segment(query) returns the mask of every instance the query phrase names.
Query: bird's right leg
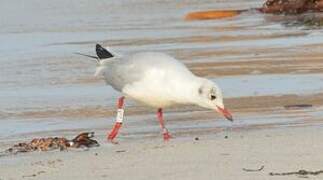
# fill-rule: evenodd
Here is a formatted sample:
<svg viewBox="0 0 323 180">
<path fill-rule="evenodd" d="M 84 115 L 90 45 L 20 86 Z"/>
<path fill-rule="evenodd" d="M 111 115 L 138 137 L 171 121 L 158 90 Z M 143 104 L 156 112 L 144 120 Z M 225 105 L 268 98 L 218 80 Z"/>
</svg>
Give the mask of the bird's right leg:
<svg viewBox="0 0 323 180">
<path fill-rule="evenodd" d="M 112 130 L 111 131 L 108 135 L 107 137 L 108 141 L 112 142 L 112 143 L 116 144 L 117 142 L 114 141 L 114 139 L 117 135 L 119 130 L 121 127 L 123 122 L 124 112 L 124 101 L 125 97 L 123 96 L 118 99 L 117 108 L 118 108 L 117 111 L 116 121 L 114 125 Z"/>
<path fill-rule="evenodd" d="M 164 141 L 168 141 L 171 137 L 172 139 L 172 137 L 165 126 L 164 121 L 162 108 L 159 108 L 157 112 L 157 117 L 159 121 L 160 125 L 161 126 L 163 135 Z"/>
</svg>

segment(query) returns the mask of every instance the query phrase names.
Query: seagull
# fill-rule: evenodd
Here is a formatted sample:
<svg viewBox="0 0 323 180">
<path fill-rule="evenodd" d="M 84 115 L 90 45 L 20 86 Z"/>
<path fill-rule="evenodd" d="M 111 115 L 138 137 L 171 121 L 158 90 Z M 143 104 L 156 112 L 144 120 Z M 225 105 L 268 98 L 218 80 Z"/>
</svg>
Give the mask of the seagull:
<svg viewBox="0 0 323 180">
<path fill-rule="evenodd" d="M 214 110 L 220 113 L 229 121 L 233 121 L 231 113 L 224 107 L 221 89 L 212 81 L 205 78 L 194 75 L 184 64 L 172 57 L 166 54 L 157 52 L 146 52 L 138 53 L 125 57 L 116 55 L 110 52 L 99 44 L 96 44 L 96 52 L 97 56 L 93 56 L 79 53 L 78 54 L 96 59 L 97 65 L 95 76 L 103 76 L 106 83 L 124 95 L 118 99 L 117 108 L 118 107 L 116 121 L 112 129 L 107 136 L 108 141 L 116 143 L 114 140 L 118 133 L 123 123 L 125 97 L 129 97 L 148 106 L 157 108 L 157 117 L 161 127 L 164 141 L 168 141 L 172 137 L 165 126 L 163 115 L 163 108 L 169 107 L 180 104 L 195 105 L 208 109 Z"/>
</svg>

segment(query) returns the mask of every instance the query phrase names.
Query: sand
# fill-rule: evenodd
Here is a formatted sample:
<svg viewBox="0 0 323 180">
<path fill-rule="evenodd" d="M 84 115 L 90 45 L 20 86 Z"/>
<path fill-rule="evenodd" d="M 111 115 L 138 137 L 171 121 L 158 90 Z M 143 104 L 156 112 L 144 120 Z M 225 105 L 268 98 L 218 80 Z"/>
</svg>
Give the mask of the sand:
<svg viewBox="0 0 323 180">
<path fill-rule="evenodd" d="M 322 126 L 310 126 L 309 127 L 277 128 L 261 130 L 235 131 L 229 131 L 215 134 L 211 137 L 199 136 L 199 140 L 195 140 L 195 136 L 185 139 L 177 138 L 165 144 L 158 138 L 136 140 L 134 141 L 120 138 L 120 145 L 112 145 L 100 138 L 101 142 L 101 147 L 91 149 L 87 151 L 47 152 L 39 152 L 13 156 L 2 157 L 0 160 L 0 179 L 46 179 L 50 180 L 59 179 L 141 179 L 185 179 L 189 180 L 198 179 L 216 179 L 233 180 L 240 179 L 244 180 L 257 179 L 297 179 L 297 175 L 273 177 L 268 174 L 271 172 L 284 172 L 297 171 L 301 169 L 314 171 L 322 169 L 323 156 L 321 156 L 322 148 L 321 136 L 323 136 Z M 258 172 L 247 172 L 242 169 L 257 169 L 264 165 L 264 169 Z M 322 179 L 322 175 L 315 176 L 307 175 L 311 179 Z"/>
</svg>

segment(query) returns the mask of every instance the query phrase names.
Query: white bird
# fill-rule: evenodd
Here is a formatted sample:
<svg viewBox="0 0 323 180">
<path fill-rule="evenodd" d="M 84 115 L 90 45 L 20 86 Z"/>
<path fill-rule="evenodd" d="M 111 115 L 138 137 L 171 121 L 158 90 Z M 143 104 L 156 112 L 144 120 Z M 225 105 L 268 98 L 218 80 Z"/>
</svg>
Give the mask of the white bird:
<svg viewBox="0 0 323 180">
<path fill-rule="evenodd" d="M 219 87 L 213 82 L 205 78 L 199 77 L 193 74 L 184 64 L 167 54 L 154 52 L 147 52 L 139 53 L 126 57 L 119 57 L 115 56 L 97 43 L 96 52 L 98 57 L 87 55 L 86 56 L 96 58 L 98 64 L 95 75 L 99 76 L 103 76 L 107 84 L 111 85 L 114 89 L 123 93 L 126 97 L 130 97 L 149 106 L 157 108 L 157 116 L 161 126 L 163 133 L 164 140 L 168 141 L 171 137 L 164 124 L 162 109 L 173 105 L 182 104 L 186 104 L 197 105 L 209 109 L 215 110 L 225 116 L 228 120 L 233 121 L 232 114 L 224 107 L 222 93 Z M 118 108 L 119 108 L 116 122 L 112 130 L 108 136 L 108 140 L 112 142 L 116 136 L 122 124 L 123 116 L 123 110 L 124 96 L 119 99 Z"/>
</svg>

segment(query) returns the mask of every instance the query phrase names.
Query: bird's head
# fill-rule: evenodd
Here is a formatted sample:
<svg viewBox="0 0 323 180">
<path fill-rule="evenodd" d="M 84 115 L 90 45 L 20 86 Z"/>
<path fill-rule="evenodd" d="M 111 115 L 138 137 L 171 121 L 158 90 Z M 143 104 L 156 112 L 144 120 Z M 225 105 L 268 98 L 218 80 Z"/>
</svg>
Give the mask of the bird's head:
<svg viewBox="0 0 323 180">
<path fill-rule="evenodd" d="M 198 100 L 197 104 L 200 106 L 205 108 L 214 110 L 218 112 L 224 116 L 227 120 L 233 121 L 233 118 L 231 114 L 224 106 L 223 102 L 223 98 L 221 90 L 215 83 L 209 80 L 203 80 L 203 83 L 198 87 L 197 92 Z"/>
</svg>

